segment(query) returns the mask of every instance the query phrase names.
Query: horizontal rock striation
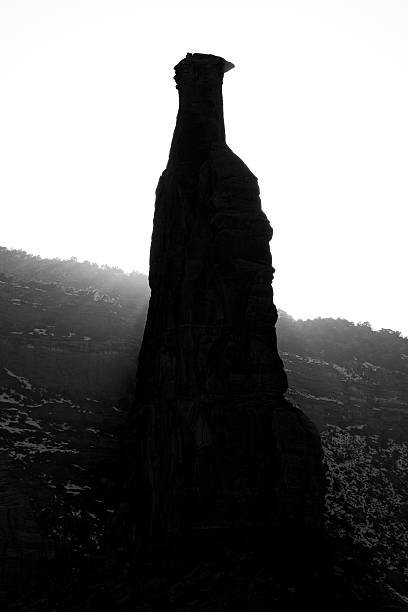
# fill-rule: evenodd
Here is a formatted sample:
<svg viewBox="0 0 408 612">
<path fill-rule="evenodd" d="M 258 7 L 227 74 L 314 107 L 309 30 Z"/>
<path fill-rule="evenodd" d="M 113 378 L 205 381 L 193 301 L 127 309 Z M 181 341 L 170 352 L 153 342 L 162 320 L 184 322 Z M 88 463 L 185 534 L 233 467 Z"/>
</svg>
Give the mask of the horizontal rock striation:
<svg viewBox="0 0 408 612">
<path fill-rule="evenodd" d="M 157 187 L 149 276 L 151 295 L 146 326 L 139 359 L 133 424 L 137 457 L 134 486 L 139 489 L 135 506 L 142 534 L 152 541 L 173 532 L 183 533 L 214 528 L 226 530 L 292 528 L 304 530 L 321 528 L 324 494 L 321 447 L 318 432 L 302 412 L 286 401 L 287 379 L 277 348 L 275 325 L 278 318 L 271 285 L 274 271 L 269 246 L 273 232 L 261 207 L 257 178 L 225 142 L 222 94 L 223 74 L 234 66 L 216 55 L 188 54 L 175 68 L 180 105 L 168 163 Z"/>
</svg>

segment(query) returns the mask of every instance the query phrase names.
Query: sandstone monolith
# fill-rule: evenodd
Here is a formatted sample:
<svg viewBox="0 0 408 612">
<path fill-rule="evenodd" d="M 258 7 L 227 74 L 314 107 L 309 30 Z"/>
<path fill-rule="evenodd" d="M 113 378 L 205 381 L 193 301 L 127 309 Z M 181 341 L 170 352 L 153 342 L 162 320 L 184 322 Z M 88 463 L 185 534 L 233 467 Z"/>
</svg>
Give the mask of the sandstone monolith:
<svg viewBox="0 0 408 612">
<path fill-rule="evenodd" d="M 179 97 L 179 110 L 168 162 L 157 187 L 150 261 L 151 297 L 138 367 L 133 425 L 137 458 L 133 482 L 138 482 L 137 505 L 139 532 L 154 542 L 173 532 L 185 534 L 206 530 L 289 529 L 320 529 L 323 516 L 322 449 L 317 431 L 307 417 L 284 398 L 288 383 L 277 347 L 275 327 L 277 316 L 272 289 L 273 269 L 269 245 L 273 232 L 261 206 L 257 178 L 225 142 L 222 92 L 223 74 L 234 66 L 220 57 L 190 52 L 175 68 Z"/>
</svg>

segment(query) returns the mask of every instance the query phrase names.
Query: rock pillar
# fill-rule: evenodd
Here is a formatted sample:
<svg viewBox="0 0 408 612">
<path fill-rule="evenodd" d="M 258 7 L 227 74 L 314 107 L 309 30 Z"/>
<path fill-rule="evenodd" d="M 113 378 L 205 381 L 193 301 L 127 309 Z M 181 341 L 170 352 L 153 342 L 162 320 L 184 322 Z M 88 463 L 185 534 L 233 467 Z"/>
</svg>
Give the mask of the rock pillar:
<svg viewBox="0 0 408 612">
<path fill-rule="evenodd" d="M 269 244 L 273 232 L 262 210 L 257 178 L 225 143 L 222 94 L 223 75 L 234 65 L 217 56 L 189 53 L 175 68 L 180 104 L 168 163 L 157 187 L 150 261 L 151 300 L 139 360 L 133 421 L 137 445 L 138 479 L 144 483 L 139 496 L 139 522 L 144 535 L 160 538 L 169 533 L 211 529 L 253 529 L 295 525 L 299 528 L 319 528 L 322 520 L 322 451 L 317 431 L 303 413 L 284 399 L 288 381 L 277 348 L 275 326 L 277 317 L 272 288 L 273 270 Z"/>
</svg>

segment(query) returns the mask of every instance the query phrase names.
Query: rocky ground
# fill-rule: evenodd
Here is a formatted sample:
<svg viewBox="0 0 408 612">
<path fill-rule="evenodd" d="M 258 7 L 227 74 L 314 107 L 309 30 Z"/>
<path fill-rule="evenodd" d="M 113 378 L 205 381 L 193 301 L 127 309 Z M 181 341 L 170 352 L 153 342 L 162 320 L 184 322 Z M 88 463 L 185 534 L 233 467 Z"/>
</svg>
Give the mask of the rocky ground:
<svg viewBox="0 0 408 612">
<path fill-rule="evenodd" d="M 372 564 L 383 584 L 397 593 L 401 603 L 408 605 L 408 493 L 406 487 L 408 468 L 408 376 L 399 370 L 391 370 L 369 362 L 357 360 L 335 363 L 301 354 L 282 352 L 290 383 L 289 396 L 292 401 L 299 403 L 320 429 L 328 471 L 328 491 L 326 501 L 326 522 L 329 533 L 338 538 L 351 538 L 352 543 L 360 545 L 372 555 Z"/>
<path fill-rule="evenodd" d="M 62 609 L 71 596 L 70 609 L 114 609 L 102 606 L 108 601 L 119 609 L 162 610 L 221 610 L 247 601 L 248 609 L 266 609 L 276 600 L 284 611 L 310 597 L 316 606 L 326 604 L 317 600 L 312 588 L 297 579 L 276 581 L 257 552 L 249 549 L 225 550 L 222 564 L 211 556 L 180 570 L 175 577 L 166 569 L 154 570 L 127 562 L 121 567 L 106 568 L 106 551 L 103 547 L 103 534 L 115 507 L 114 496 L 115 484 L 107 466 L 110 457 L 114 462 L 117 434 L 124 417 L 121 407 L 89 397 L 79 402 L 36 388 L 32 381 L 7 369 L 8 385 L 3 385 L 1 392 L 0 450 L 5 468 L 2 480 L 2 526 L 8 537 L 3 557 L 7 556 L 15 577 L 24 572 L 27 559 L 58 562 L 66 571 L 65 578 L 71 586 L 63 604 L 59 602 L 60 578 L 56 578 L 55 609 Z M 289 397 L 299 402 L 320 427 L 328 468 L 327 527 L 336 551 L 330 561 L 330 573 L 311 578 L 323 599 L 328 596 L 321 582 L 331 584 L 332 609 L 379 610 L 391 602 L 395 610 L 408 610 L 407 550 L 408 542 L 407 518 L 408 498 L 406 487 L 408 449 L 404 431 L 406 420 L 402 394 L 396 398 L 392 372 L 382 373 L 389 385 L 383 384 L 373 407 L 363 400 L 377 385 L 376 372 L 372 365 L 354 364 L 353 370 L 339 364 L 321 363 L 300 354 L 283 354 L 292 382 Z M 35 589 L 32 594 L 23 598 L 15 609 L 47 610 Z M 78 571 L 87 575 L 88 594 L 82 596 L 83 585 L 78 587 Z M 382 420 L 376 418 L 377 407 L 384 413 Z M 387 408 L 394 408 L 387 419 Z M 16 568 L 17 558 L 23 567 Z M 106 581 L 106 570 L 112 581 Z"/>
<path fill-rule="evenodd" d="M 99 489 L 109 490 L 109 469 L 100 474 L 101 466 L 116 460 L 119 428 L 123 420 L 123 411 L 118 407 L 91 397 L 75 401 L 42 387 L 38 388 L 28 379 L 8 370 L 9 383 L 0 389 L 0 451 L 2 459 L 0 521 L 2 532 L 1 552 L 4 590 L 14 583 L 25 573 L 27 565 L 36 567 L 38 563 L 46 566 L 49 561 L 59 561 L 65 557 L 74 559 L 96 552 L 99 548 L 104 524 L 113 508 L 109 508 L 106 495 L 101 498 L 98 494 Z"/>
</svg>

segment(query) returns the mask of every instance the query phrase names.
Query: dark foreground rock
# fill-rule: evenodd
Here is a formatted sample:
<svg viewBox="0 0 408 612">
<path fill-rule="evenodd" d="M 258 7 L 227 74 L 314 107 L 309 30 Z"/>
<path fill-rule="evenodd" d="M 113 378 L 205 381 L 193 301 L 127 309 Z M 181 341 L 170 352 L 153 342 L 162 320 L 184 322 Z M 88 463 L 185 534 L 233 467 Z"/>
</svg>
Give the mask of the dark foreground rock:
<svg viewBox="0 0 408 612">
<path fill-rule="evenodd" d="M 269 244 L 273 232 L 261 207 L 257 178 L 226 144 L 222 100 L 223 74 L 234 65 L 213 55 L 189 54 L 175 68 L 180 105 L 167 168 L 158 183 L 150 262 L 151 298 L 139 360 L 135 406 L 130 446 L 135 468 L 127 492 L 134 501 L 134 546 L 162 542 L 178 533 L 182 538 L 207 537 L 209 530 L 258 531 L 264 537 L 281 529 L 302 534 L 321 530 L 323 519 L 324 481 L 322 463 L 323 454 L 317 431 L 307 417 L 283 398 L 288 384 L 277 348 L 275 325 L 277 320 L 272 287 L 273 270 Z"/>
<path fill-rule="evenodd" d="M 375 577 L 367 569 L 370 561 L 359 547 L 327 541 L 328 547 L 320 547 L 319 560 L 315 558 L 313 546 L 309 551 L 309 559 L 292 556 L 288 548 L 268 548 L 258 540 L 256 544 L 249 541 L 235 542 L 229 537 L 227 542 L 210 540 L 201 550 L 192 545 L 190 555 L 183 556 L 178 550 L 155 559 L 147 557 L 142 561 L 118 561 L 114 563 L 95 558 L 88 565 L 74 571 L 67 568 L 65 572 L 56 573 L 51 570 L 48 581 L 39 588 L 33 588 L 21 597 L 17 591 L 7 610 L 11 612 L 48 612 L 52 610 L 63 612 L 117 611 L 124 612 L 213 612 L 245 610 L 253 612 L 287 612 L 309 610 L 320 612 L 405 612 L 408 608 L 398 593 L 376 582 Z"/>
</svg>

